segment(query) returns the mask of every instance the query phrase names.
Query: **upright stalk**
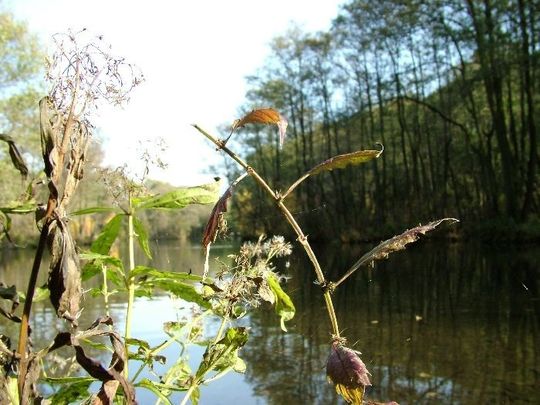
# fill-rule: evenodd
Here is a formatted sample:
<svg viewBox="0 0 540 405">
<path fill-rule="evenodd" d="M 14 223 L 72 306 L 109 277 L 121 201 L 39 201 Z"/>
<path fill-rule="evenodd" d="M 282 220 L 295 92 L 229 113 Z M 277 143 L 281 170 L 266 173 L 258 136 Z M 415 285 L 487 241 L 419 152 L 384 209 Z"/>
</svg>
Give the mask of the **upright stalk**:
<svg viewBox="0 0 540 405">
<path fill-rule="evenodd" d="M 128 198 L 129 210 L 127 215 L 128 217 L 128 243 L 129 265 L 128 272 L 126 276 L 128 292 L 128 300 L 126 314 L 125 334 L 126 356 L 130 355 L 129 354 L 127 341 L 130 336 L 135 290 L 135 285 L 131 273 L 135 267 L 134 248 L 134 236 L 133 211 L 131 193 Z M 127 363 L 124 370 L 127 379 L 129 373 Z"/>
<path fill-rule="evenodd" d="M 27 289 L 21 322 L 17 352 L 20 357 L 18 380 L 19 399 L 22 404 L 23 398 L 23 393 L 24 385 L 27 369 L 27 363 L 26 352 L 28 337 L 30 315 L 41 262 L 46 245 L 47 238 L 49 230 L 50 220 L 57 203 L 57 200 L 51 196 L 49 196 L 48 204 L 35 256 Z"/>
<path fill-rule="evenodd" d="M 328 284 L 317 258 L 311 247 L 306 236 L 290 211 L 285 205 L 282 200 L 282 196 L 277 192 L 273 191 L 263 178 L 241 158 L 228 148 L 226 146 L 224 142 L 216 138 L 198 126 L 198 124 L 193 126 L 203 135 L 231 157 L 235 161 L 247 171 L 249 175 L 253 177 L 258 184 L 275 200 L 278 208 L 296 234 L 299 242 L 302 246 L 312 264 L 319 284 L 324 287 Z M 330 291 L 325 290 L 323 294 L 332 328 L 333 335 L 336 337 L 340 336 L 339 328 Z"/>
</svg>

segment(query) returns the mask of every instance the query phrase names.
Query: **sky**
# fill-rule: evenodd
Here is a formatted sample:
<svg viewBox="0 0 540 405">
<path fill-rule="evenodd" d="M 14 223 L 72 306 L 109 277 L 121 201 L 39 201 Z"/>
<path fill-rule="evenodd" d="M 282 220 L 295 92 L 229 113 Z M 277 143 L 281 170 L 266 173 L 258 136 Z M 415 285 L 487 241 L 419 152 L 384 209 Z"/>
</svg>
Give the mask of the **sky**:
<svg viewBox="0 0 540 405">
<path fill-rule="evenodd" d="M 337 13 L 342 0 L 275 0 L 271 1 L 243 0 L 142 1 L 134 0 L 3 0 L 3 7 L 14 14 L 15 18 L 26 21 L 30 30 L 48 44 L 53 33 L 86 29 L 95 34 L 104 36 L 104 40 L 111 44 L 113 54 L 122 56 L 139 67 L 146 79 L 142 85 L 134 90 L 129 104 L 120 109 L 103 109 L 96 121 L 105 151 L 104 164 L 114 167 L 126 164 L 134 174 L 142 172 L 141 151 L 148 148 L 151 153 L 159 153 L 161 159 L 168 165 L 165 170 L 153 169 L 149 176 L 178 186 L 208 183 L 215 175 L 208 167 L 221 163 L 222 159 L 211 145 L 190 124 L 197 124 L 216 135 L 218 126 L 231 123 L 236 119 L 247 89 L 245 79 L 263 65 L 269 53 L 269 44 L 274 37 L 285 33 L 294 23 L 308 32 L 327 30 Z M 156 151 L 161 139 L 166 147 L 164 151 Z"/>
</svg>

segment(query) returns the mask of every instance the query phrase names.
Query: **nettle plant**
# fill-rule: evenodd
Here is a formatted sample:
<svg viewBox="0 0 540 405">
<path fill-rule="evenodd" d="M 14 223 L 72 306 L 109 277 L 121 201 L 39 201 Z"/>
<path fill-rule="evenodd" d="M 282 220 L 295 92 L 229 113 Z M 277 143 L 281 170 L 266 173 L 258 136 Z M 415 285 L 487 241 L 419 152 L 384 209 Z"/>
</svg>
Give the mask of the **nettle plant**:
<svg viewBox="0 0 540 405">
<path fill-rule="evenodd" d="M 365 403 L 364 396 L 366 387 L 371 385 L 369 373 L 358 352 L 347 347 L 347 339 L 341 334 L 332 297 L 337 288 L 362 266 L 374 263 L 375 261 L 387 258 L 390 253 L 404 249 L 406 245 L 415 241 L 422 235 L 434 229 L 444 222 L 454 223 L 458 221 L 453 218 L 445 218 L 408 230 L 401 234 L 383 242 L 365 254 L 355 263 L 336 281 L 328 280 L 306 235 L 285 203 L 286 199 L 298 185 L 310 177 L 324 172 L 365 163 L 380 157 L 384 149 L 381 144 L 381 150 L 363 150 L 332 157 L 317 165 L 296 180 L 285 192 L 275 191 L 259 173 L 226 145 L 231 136 L 239 129 L 249 124 L 275 124 L 279 128 L 280 148 L 285 140 L 287 121 L 278 111 L 271 108 L 253 110 L 242 118 L 233 123 L 229 136 L 224 140 L 218 139 L 197 125 L 193 126 L 216 146 L 218 151 L 223 151 L 245 171 L 238 179 L 234 181 L 215 206 L 205 232 L 203 243 L 207 248 L 217 235 L 223 222 L 222 218 L 227 208 L 227 200 L 232 197 L 234 188 L 249 174 L 275 203 L 277 208 L 295 233 L 300 244 L 311 262 L 316 278 L 316 282 L 321 288 L 325 303 L 331 328 L 330 351 L 326 366 L 327 377 L 335 386 L 336 390 L 348 403 L 357 404 Z M 281 318 L 291 316 L 293 312 L 284 311 Z"/>
<path fill-rule="evenodd" d="M 111 206 L 92 207 L 69 213 L 69 205 L 83 176 L 86 152 L 92 129 L 91 118 L 100 100 L 117 104 L 126 101 L 131 90 L 142 81 L 142 76 L 121 58 L 111 56 L 100 39 L 81 46 L 80 34 L 56 35 L 58 50 L 49 63 L 47 77 L 52 85 L 49 94 L 40 101 L 40 130 L 47 197 L 47 205 L 37 204 L 30 189 L 26 199 L 0 208 L 3 235 L 9 235 L 10 215 L 35 213 L 40 236 L 26 294 L 17 291 L 17 287 L 0 284 L 0 298 L 8 301 L 9 309 L 0 306 L 0 314 L 20 324 L 18 349 L 12 351 L 10 338 L 0 333 L 0 403 L 71 403 L 75 401 L 95 404 L 136 403 L 137 388 L 152 391 L 160 402 L 170 405 L 173 392 L 186 392 L 181 403 L 198 403 L 201 386 L 217 379 L 232 371 L 244 372 L 246 366 L 237 353 L 248 339 L 247 329 L 237 325 L 237 320 L 264 301 L 274 304 L 282 324 L 294 316 L 294 305 L 280 286 L 280 277 L 275 271 L 272 259 L 290 254 L 291 246 L 280 237 L 262 238 L 255 243 L 245 244 L 229 265 L 223 264 L 214 280 L 208 274 L 209 235 L 217 229 L 223 201 L 219 199 L 220 182 L 193 187 L 182 187 L 163 194 L 149 195 L 141 183 L 131 180 L 122 169 L 102 172 L 114 202 Z M 207 226 L 205 242 L 207 257 L 203 276 L 135 264 L 136 242 L 148 258 L 152 258 L 148 233 L 139 214 L 149 210 L 178 210 L 193 204 L 217 203 Z M 164 341 L 156 346 L 132 336 L 134 298 L 155 296 L 158 290 L 194 305 L 196 309 L 191 315 L 163 324 Z M 31 342 L 30 316 L 33 303 L 48 296 L 59 318 L 65 320 L 66 330 L 57 334 L 46 347 L 34 348 Z M 109 219 L 88 250 L 80 253 L 70 231 L 69 220 L 77 215 L 109 214 Z M 86 291 L 105 300 L 105 313 L 89 325 L 79 327 L 84 283 L 99 278 L 99 286 Z M 122 334 L 117 331 L 109 311 L 109 299 L 114 295 L 127 302 L 124 315 L 125 328 Z M 60 361 L 78 365 L 86 374 L 76 371 L 68 375 L 55 376 L 58 363 L 57 351 L 61 348 L 73 348 L 73 358 Z M 0 139 L 7 142 L 14 166 L 26 177 L 29 172 L 12 137 L 1 134 Z M 195 370 L 191 370 L 189 363 L 190 344 L 206 347 L 203 357 Z M 49 272 L 46 286 L 37 286 L 40 264 L 49 259 Z M 123 241 L 127 237 L 127 263 L 113 253 L 115 243 Z M 179 345 L 179 355 L 168 363 L 162 352 L 171 345 Z M 220 324 L 213 336 L 204 335 L 204 326 L 216 321 Z M 48 397 L 44 399 L 38 388 L 47 384 Z M 21 301 L 25 301 L 21 317 L 15 312 Z M 155 365 L 163 365 L 161 375 L 155 371 Z M 50 257 L 44 260 L 46 248 Z"/>
</svg>

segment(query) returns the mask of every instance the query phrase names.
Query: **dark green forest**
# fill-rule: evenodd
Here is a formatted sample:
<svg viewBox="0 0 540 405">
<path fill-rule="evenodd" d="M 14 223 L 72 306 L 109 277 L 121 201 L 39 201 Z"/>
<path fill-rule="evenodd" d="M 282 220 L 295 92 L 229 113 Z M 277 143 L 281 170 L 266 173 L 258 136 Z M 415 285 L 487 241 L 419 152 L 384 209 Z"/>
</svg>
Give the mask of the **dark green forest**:
<svg viewBox="0 0 540 405">
<path fill-rule="evenodd" d="M 237 134 L 231 141 L 240 144 L 246 160 L 271 182 L 273 189 L 284 190 L 297 178 L 320 162 L 333 156 L 361 149 L 375 149 L 384 144 L 383 156 L 371 163 L 314 177 L 300 186 L 290 200 L 312 238 L 351 241 L 387 236 L 396 230 L 438 217 L 457 217 L 462 221 L 460 234 L 492 239 L 534 239 L 539 235 L 538 142 L 537 124 L 540 98 L 538 92 L 540 25 L 540 2 L 520 0 L 371 1 L 355 0 L 342 5 L 328 32 L 307 33 L 295 27 L 272 41 L 269 59 L 248 81 L 250 88 L 243 111 L 262 106 L 272 106 L 288 118 L 287 139 L 282 149 L 274 128 L 264 126 Z M 235 191 L 235 226 L 241 235 L 253 235 L 276 226 L 270 202 L 263 197 L 254 183 Z M 231 165 L 227 173 L 232 181 L 239 173 Z"/>
</svg>

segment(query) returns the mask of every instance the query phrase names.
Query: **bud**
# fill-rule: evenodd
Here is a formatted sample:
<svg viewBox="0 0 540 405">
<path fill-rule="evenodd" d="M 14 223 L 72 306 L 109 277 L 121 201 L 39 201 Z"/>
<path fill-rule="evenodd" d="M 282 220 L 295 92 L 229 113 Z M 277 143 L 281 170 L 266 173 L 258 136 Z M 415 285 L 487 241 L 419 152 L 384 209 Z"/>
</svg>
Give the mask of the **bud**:
<svg viewBox="0 0 540 405">
<path fill-rule="evenodd" d="M 371 385 L 368 375 L 370 375 L 365 365 L 358 355 L 358 352 L 344 346 L 340 340 L 333 340 L 331 352 L 327 361 L 326 371 L 329 381 L 335 384 L 337 393 L 343 397 L 348 403 L 355 404 L 362 404 L 365 388 Z"/>
</svg>

